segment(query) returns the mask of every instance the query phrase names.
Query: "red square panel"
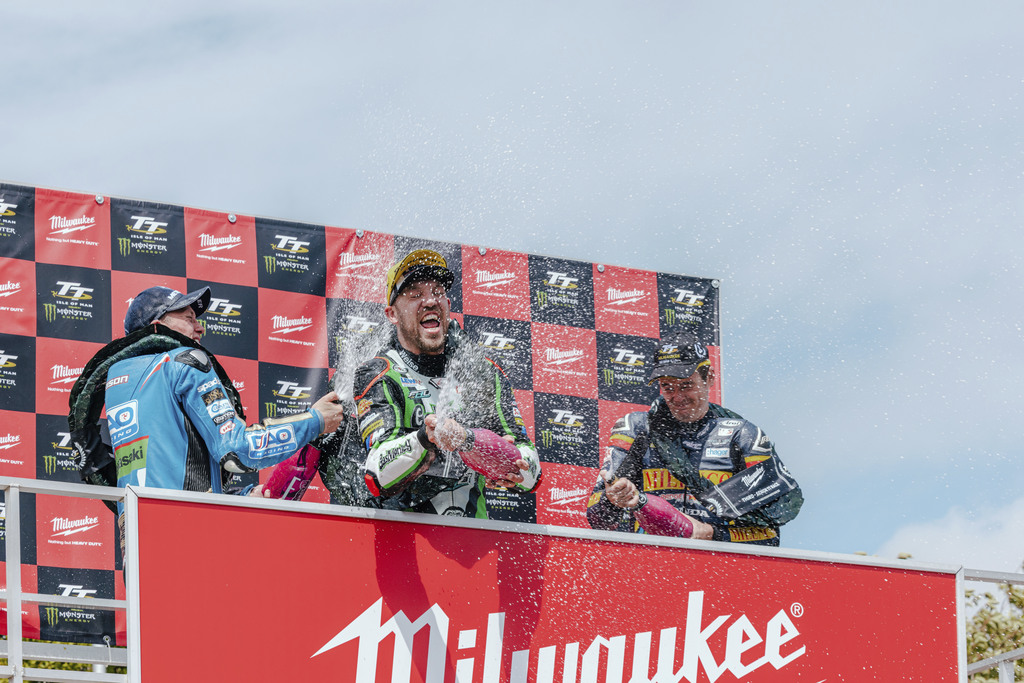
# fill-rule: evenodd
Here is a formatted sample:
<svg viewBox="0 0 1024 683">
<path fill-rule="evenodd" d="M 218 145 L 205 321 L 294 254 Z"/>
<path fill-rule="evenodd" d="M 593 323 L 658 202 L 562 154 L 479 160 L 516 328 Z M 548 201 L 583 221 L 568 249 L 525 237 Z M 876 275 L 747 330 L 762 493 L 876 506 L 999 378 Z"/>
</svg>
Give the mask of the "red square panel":
<svg viewBox="0 0 1024 683">
<path fill-rule="evenodd" d="M 656 273 L 643 270 L 606 266 L 602 269 L 594 266 L 595 313 L 596 328 L 602 331 L 659 338 L 659 305 Z"/>
<path fill-rule="evenodd" d="M 384 292 L 387 271 L 394 259 L 394 237 L 388 234 L 326 226 L 327 261 L 327 296 L 333 298 L 345 298 L 360 301 L 384 303 Z"/>
<path fill-rule="evenodd" d="M 533 386 L 534 391 L 578 396 L 586 398 L 596 398 L 598 387 L 596 356 L 596 334 L 594 330 L 540 323 L 532 323 L 532 336 Z"/>
<path fill-rule="evenodd" d="M 258 286 L 257 250 L 254 218 L 245 216 L 193 209 L 186 207 L 184 211 L 185 223 L 187 273 L 190 278 L 215 282 L 222 282 L 250 286 Z"/>
<path fill-rule="evenodd" d="M 537 523 L 576 528 L 589 528 L 586 518 L 586 506 L 598 476 L 598 469 L 565 464 L 543 463 L 543 481 L 537 492 Z"/>
<path fill-rule="evenodd" d="M 35 212 L 36 260 L 43 263 L 58 264 L 71 264 L 99 269 L 111 268 L 110 223 L 109 201 L 101 196 L 102 203 L 98 202 L 96 195 L 88 195 L 55 190 L 37 189 Z"/>
<path fill-rule="evenodd" d="M 529 390 L 522 390 L 514 389 L 513 391 L 517 407 L 521 416 L 524 421 L 528 436 L 535 444 L 534 405 L 534 399 L 533 392 Z"/>
<path fill-rule="evenodd" d="M 258 361 L 218 355 L 217 358 L 224 368 L 234 387 L 238 391 L 246 416 L 246 424 L 253 424 L 259 421 L 259 365 Z"/>
<path fill-rule="evenodd" d="M 528 255 L 520 253 L 498 250 L 487 250 L 483 255 L 478 248 L 463 246 L 462 251 L 462 278 L 463 312 L 467 314 L 526 321 L 530 320 L 530 292 Z"/>
<path fill-rule="evenodd" d="M 326 368 L 328 364 L 328 341 L 326 329 L 326 301 L 323 297 L 259 288 L 259 357 L 272 362 L 307 368 Z"/>
<path fill-rule="evenodd" d="M 69 399 L 72 387 L 88 362 L 103 346 L 102 344 L 40 337 L 36 343 L 36 412 L 53 415 L 67 415 L 69 408 Z"/>
<path fill-rule="evenodd" d="M 0 476 L 7 476 L 31 479 L 36 478 L 36 431 L 35 418 L 25 413 L 6 411 L 0 411 Z"/>
<path fill-rule="evenodd" d="M 36 277 L 34 262 L 18 259 L 0 258 L 0 318 L 4 333 L 35 337 L 36 331 Z"/>
<path fill-rule="evenodd" d="M 131 303 L 135 296 L 149 287 L 158 286 L 168 287 L 181 292 L 187 292 L 187 280 L 183 277 L 177 277 L 135 272 L 111 271 L 111 312 L 112 340 L 125 336 L 124 325 L 124 318 Z"/>
<path fill-rule="evenodd" d="M 37 545 L 37 564 L 55 567 L 77 567 L 93 569 L 112 569 L 114 565 L 114 533 L 115 517 L 101 501 L 39 494 L 36 499 Z"/>
</svg>

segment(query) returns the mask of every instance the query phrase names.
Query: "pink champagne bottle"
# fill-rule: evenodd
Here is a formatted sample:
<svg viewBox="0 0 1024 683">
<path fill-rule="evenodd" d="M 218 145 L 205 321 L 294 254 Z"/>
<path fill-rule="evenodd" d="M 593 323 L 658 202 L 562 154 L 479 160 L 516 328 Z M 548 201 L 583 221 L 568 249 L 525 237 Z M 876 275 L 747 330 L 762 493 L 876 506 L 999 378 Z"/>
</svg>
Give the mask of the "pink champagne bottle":
<svg viewBox="0 0 1024 683">
<path fill-rule="evenodd" d="M 648 495 L 640 490 L 638 505 L 630 511 L 634 517 L 646 533 L 653 535 L 688 538 L 692 537 L 693 529 L 693 523 L 686 515 L 659 496 L 653 494 Z M 606 483 L 606 488 L 616 481 L 614 477 Z"/>
<path fill-rule="evenodd" d="M 314 477 L 316 476 L 321 453 L 318 449 L 308 443 L 292 456 L 274 467 L 268 480 L 264 487 L 264 491 L 271 491 L 271 497 L 289 500 L 300 500 Z"/>
<path fill-rule="evenodd" d="M 498 480 L 506 479 L 509 475 L 516 474 L 524 477 L 524 481 L 516 486 L 529 490 L 535 484 L 535 475 L 530 471 L 521 471 L 516 463 L 523 457 L 518 449 L 501 436 L 487 429 L 476 428 L 467 430 L 472 441 L 470 449 L 458 452 L 463 461 L 472 469 L 482 474 L 489 479 Z"/>
</svg>

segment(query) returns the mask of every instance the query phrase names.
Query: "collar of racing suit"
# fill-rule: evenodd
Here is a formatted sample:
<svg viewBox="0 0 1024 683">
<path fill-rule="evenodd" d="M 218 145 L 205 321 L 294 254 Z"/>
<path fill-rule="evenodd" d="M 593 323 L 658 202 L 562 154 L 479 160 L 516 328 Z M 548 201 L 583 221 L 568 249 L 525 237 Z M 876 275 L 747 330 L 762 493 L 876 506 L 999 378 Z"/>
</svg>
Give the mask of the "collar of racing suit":
<svg viewBox="0 0 1024 683">
<path fill-rule="evenodd" d="M 441 354 L 416 354 L 409 351 L 398 342 L 397 331 L 393 331 L 391 337 L 391 346 L 398 352 L 402 359 L 406 363 L 415 371 L 427 377 L 440 377 L 444 375 L 449 361 L 461 343 L 463 331 L 454 318 L 450 323 L 447 334 L 445 348 Z"/>
</svg>

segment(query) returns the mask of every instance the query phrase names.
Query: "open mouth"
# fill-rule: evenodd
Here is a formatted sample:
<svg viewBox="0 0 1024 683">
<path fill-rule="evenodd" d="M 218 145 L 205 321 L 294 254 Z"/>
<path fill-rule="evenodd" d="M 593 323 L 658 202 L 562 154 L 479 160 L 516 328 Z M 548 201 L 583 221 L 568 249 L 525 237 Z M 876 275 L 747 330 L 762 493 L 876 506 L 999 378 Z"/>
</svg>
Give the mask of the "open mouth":
<svg viewBox="0 0 1024 683">
<path fill-rule="evenodd" d="M 420 323 L 423 328 L 430 330 L 440 328 L 441 324 L 439 316 L 435 314 L 428 314 L 422 319 Z"/>
</svg>

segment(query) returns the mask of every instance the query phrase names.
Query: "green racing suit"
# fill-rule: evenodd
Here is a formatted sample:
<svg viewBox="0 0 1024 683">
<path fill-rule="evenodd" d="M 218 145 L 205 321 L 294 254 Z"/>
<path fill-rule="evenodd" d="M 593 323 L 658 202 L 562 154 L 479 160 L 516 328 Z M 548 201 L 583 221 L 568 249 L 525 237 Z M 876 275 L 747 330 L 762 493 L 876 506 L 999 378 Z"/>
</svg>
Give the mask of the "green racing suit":
<svg viewBox="0 0 1024 683">
<path fill-rule="evenodd" d="M 534 491 L 540 479 L 540 462 L 515 402 L 512 384 L 501 369 L 466 340 L 460 328 L 452 323 L 444 352 L 437 355 L 416 355 L 401 347 L 395 334 L 376 356 L 357 367 L 354 379 L 354 398 L 357 407 L 359 435 L 366 451 L 365 484 L 381 507 L 446 515 L 486 518 L 485 477 L 465 465 L 457 453 L 442 451 L 427 439 L 423 420 L 432 413 L 455 418 L 464 428 L 482 428 L 514 437 L 514 444 L 531 469 L 532 488 L 516 487 L 517 492 Z M 432 454 L 433 460 L 423 469 Z"/>
</svg>

